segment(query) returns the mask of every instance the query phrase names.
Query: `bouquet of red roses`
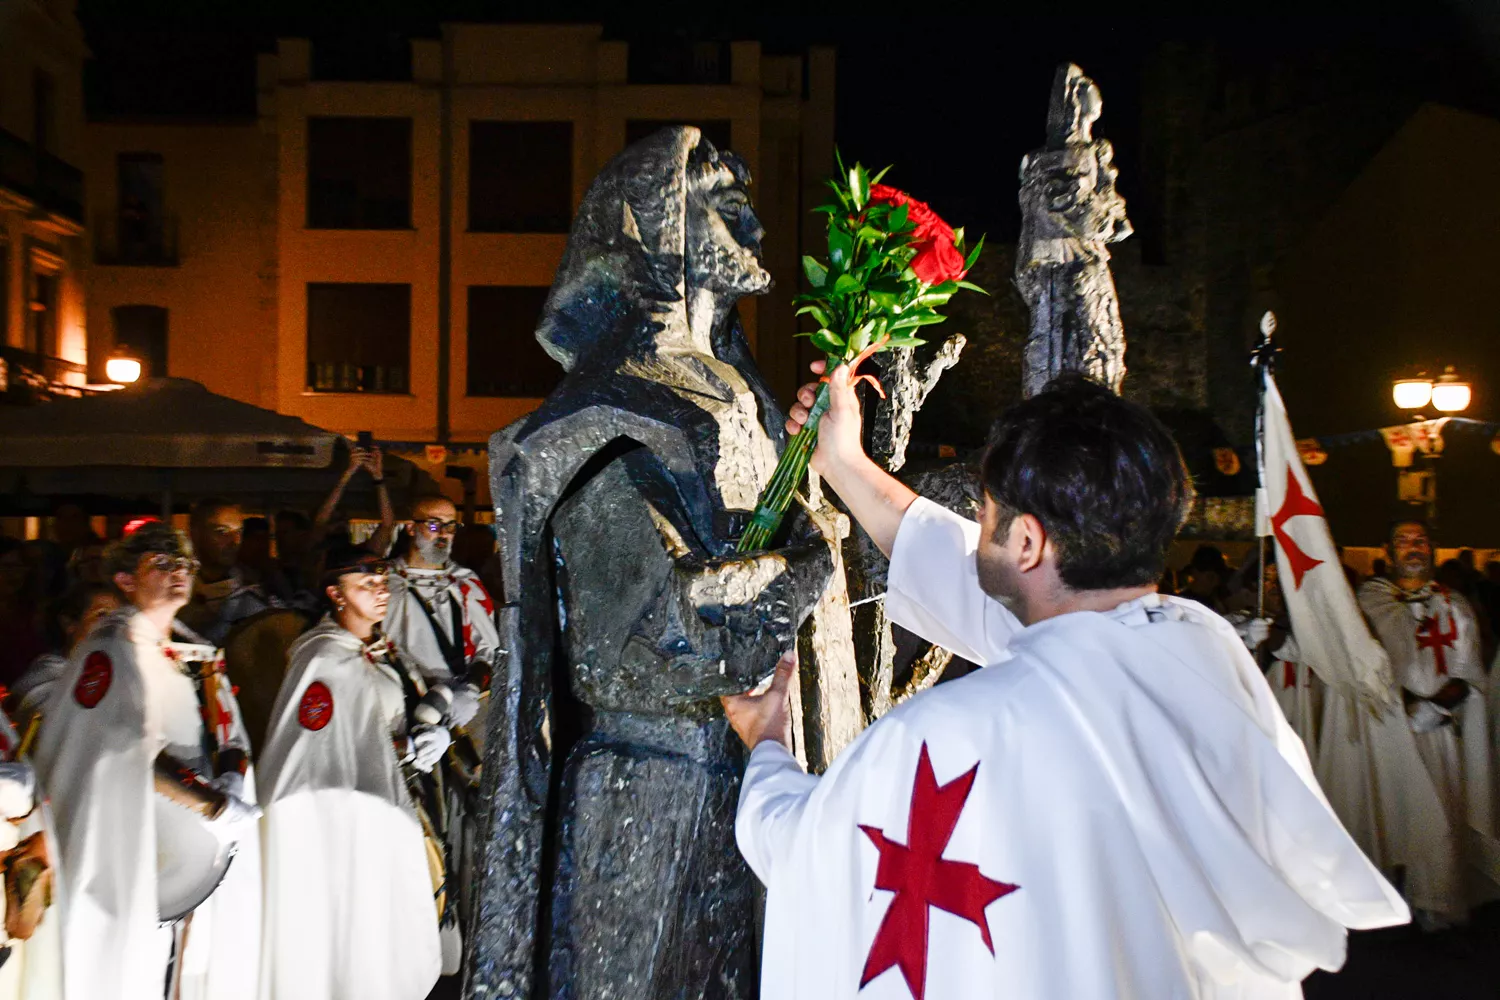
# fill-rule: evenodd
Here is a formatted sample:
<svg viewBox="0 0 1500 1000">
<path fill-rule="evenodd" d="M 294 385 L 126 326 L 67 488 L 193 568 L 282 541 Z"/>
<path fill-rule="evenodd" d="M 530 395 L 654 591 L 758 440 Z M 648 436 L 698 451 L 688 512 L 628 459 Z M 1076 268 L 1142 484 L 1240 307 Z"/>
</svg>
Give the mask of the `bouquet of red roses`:
<svg viewBox="0 0 1500 1000">
<path fill-rule="evenodd" d="M 828 182 L 837 200 L 814 210 L 828 216 L 828 262 L 804 255 L 802 266 L 813 292 L 796 297 L 797 314 L 811 317 L 818 329 L 805 334 L 826 356 L 828 371 L 847 363 L 856 382 L 869 382 L 884 398 L 884 391 L 874 376 L 857 374 L 858 366 L 873 353 L 900 348 L 911 349 L 926 342 L 916 334 L 923 327 L 945 320 L 938 311 L 959 289 L 984 290 L 962 279 L 978 258 L 984 239 L 965 254 L 963 230 L 954 230 L 925 203 L 880 182 L 889 167 L 871 178 L 860 163 L 845 171 L 840 160 L 838 177 Z M 788 444 L 737 547 L 742 553 L 767 547 L 804 476 L 816 442 L 818 422 L 830 403 L 826 375 L 804 428 Z"/>
</svg>

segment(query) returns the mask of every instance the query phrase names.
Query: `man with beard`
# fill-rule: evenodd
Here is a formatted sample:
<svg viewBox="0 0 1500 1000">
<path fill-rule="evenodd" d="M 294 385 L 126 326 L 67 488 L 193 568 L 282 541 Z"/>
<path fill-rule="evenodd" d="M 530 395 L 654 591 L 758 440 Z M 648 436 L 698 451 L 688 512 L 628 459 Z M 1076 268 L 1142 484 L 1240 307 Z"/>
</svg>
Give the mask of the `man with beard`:
<svg viewBox="0 0 1500 1000">
<path fill-rule="evenodd" d="M 452 562 L 452 542 L 461 525 L 455 504 L 443 496 L 429 496 L 414 500 L 406 527 L 412 543 L 406 557 L 392 561 L 390 581 L 390 609 L 385 632 L 396 644 L 402 658 L 430 684 L 444 686 L 453 694 L 448 721 L 462 727 L 474 720 L 498 657 L 499 646 L 493 600 L 475 572 Z M 477 736 L 482 733 L 482 723 L 473 727 Z"/>
<path fill-rule="evenodd" d="M 187 602 L 196 564 L 186 538 L 165 524 L 150 521 L 110 547 L 105 566 L 123 605 L 73 650 L 69 667 L 48 703 L 35 752 L 38 776 L 51 797 L 61 854 L 65 987 L 68 1000 L 160 1000 L 173 956 L 182 999 L 251 1000 L 257 996 L 260 930 L 260 861 L 249 747 L 230 685 L 221 672 L 199 679 L 169 642 L 174 614 Z M 221 841 L 238 843 L 238 850 L 221 883 L 184 921 L 164 925 L 158 920 L 159 810 L 185 805 L 184 786 L 195 788 L 193 811 Z"/>
<path fill-rule="evenodd" d="M 813 465 L 891 560 L 885 606 L 890 619 L 987 667 L 917 695 L 875 723 L 820 777 L 804 774 L 789 748 L 788 692 L 796 661 L 784 659 L 768 692 L 725 698 L 730 721 L 751 750 L 736 820 L 739 848 L 768 889 L 760 995 L 777 998 L 1135 997 L 1291 999 L 1308 973 L 1343 965 L 1347 928 L 1404 923 L 1406 907 L 1341 826 L 1318 789 L 1308 758 L 1232 626 L 1196 602 L 1156 593 L 1169 547 L 1194 495 L 1176 443 L 1150 413 L 1077 376 L 1066 376 L 1000 417 L 982 463 L 983 519 L 978 525 L 918 496 L 877 467 L 862 451 L 857 400 L 843 367 L 831 373 L 832 405 L 821 422 Z M 816 386 L 803 388 L 787 430 L 799 433 Z"/>
<path fill-rule="evenodd" d="M 1446 820 L 1452 870 L 1471 877 L 1454 879 L 1446 899 L 1418 912 L 1419 923 L 1431 929 L 1467 919 L 1473 874 L 1482 874 L 1493 882 L 1500 882 L 1500 847 L 1494 842 L 1489 735 L 1485 690 L 1488 679 L 1481 660 L 1478 622 L 1466 598 L 1433 582 L 1433 550 L 1427 525 L 1418 519 L 1402 519 L 1392 524 L 1387 545 L 1391 559 L 1389 578 L 1374 578 L 1359 588 L 1359 603 L 1389 657 L 1419 753 L 1442 799 L 1445 816 L 1427 818 L 1435 824 Z M 1480 882 L 1479 891 L 1494 890 Z"/>
</svg>

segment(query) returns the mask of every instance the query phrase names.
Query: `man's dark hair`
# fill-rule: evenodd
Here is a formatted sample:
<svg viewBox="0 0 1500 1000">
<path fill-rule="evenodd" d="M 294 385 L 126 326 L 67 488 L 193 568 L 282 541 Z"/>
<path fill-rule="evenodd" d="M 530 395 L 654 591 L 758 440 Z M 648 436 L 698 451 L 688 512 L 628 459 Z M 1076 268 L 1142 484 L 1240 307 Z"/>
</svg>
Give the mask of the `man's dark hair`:
<svg viewBox="0 0 1500 1000">
<path fill-rule="evenodd" d="M 1073 590 L 1099 590 L 1155 584 L 1164 573 L 1168 548 L 1189 512 L 1195 493 L 1180 452 L 1170 432 L 1148 410 L 1079 375 L 1055 378 L 1041 393 L 1007 410 L 996 423 L 980 469 L 985 490 L 1000 509 L 1002 531 L 1017 514 L 1030 514 L 1040 521 L 1057 550 L 1059 573 L 1064 583 Z"/>
<path fill-rule="evenodd" d="M 1426 519 L 1420 516 L 1414 515 L 1410 516 L 1397 516 L 1388 523 L 1386 538 L 1387 547 L 1392 549 L 1397 529 L 1403 526 L 1414 525 L 1421 528 L 1428 540 L 1429 544 L 1433 543 L 1432 529 Z"/>
<path fill-rule="evenodd" d="M 262 534 L 270 535 L 272 526 L 267 518 L 260 516 L 254 516 L 245 519 L 242 528 L 242 534 L 247 537 Z"/>
<path fill-rule="evenodd" d="M 190 525 L 195 528 L 202 526 L 208 517 L 218 511 L 228 508 L 236 508 L 240 506 L 237 502 L 217 497 L 210 497 L 200 500 L 192 506 L 190 514 Z"/>
<path fill-rule="evenodd" d="M 191 543 L 183 533 L 160 521 L 153 520 L 145 523 L 107 547 L 103 557 L 103 567 L 106 579 L 112 581 L 116 573 L 136 573 L 141 555 L 161 553 L 179 557 L 191 557 L 193 553 Z"/>
<path fill-rule="evenodd" d="M 311 526 L 311 522 L 307 515 L 300 511 L 289 509 L 282 509 L 275 514 L 275 521 L 278 526 L 285 524 L 296 530 L 308 530 Z"/>
</svg>

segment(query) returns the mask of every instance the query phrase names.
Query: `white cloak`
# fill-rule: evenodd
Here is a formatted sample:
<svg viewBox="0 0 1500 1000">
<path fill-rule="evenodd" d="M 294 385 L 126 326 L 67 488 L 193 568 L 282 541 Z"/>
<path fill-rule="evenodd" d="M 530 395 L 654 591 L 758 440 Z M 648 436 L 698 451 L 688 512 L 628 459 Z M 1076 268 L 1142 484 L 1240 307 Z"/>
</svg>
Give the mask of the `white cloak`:
<svg viewBox="0 0 1500 1000">
<path fill-rule="evenodd" d="M 1389 658 L 1399 686 L 1423 698 L 1431 697 L 1453 678 L 1470 684 L 1469 696 L 1451 712 L 1454 723 L 1413 734 L 1414 743 L 1440 798 L 1448 834 L 1440 841 L 1459 872 L 1477 871 L 1488 883 L 1462 879 L 1453 882 L 1449 896 L 1422 907 L 1461 917 L 1469 908 L 1468 894 L 1490 895 L 1500 883 L 1500 844 L 1496 843 L 1491 763 L 1492 752 L 1486 693 L 1490 681 L 1480 659 L 1478 625 L 1471 607 L 1463 597 L 1435 585 L 1409 595 L 1388 580 L 1372 579 L 1359 588 L 1359 602 Z M 1424 823 L 1434 825 L 1435 817 L 1423 816 Z M 1438 842 L 1436 830 L 1429 839 Z"/>
<path fill-rule="evenodd" d="M 890 568 L 886 611 L 893 620 L 990 667 L 918 695 L 873 725 L 819 778 L 805 775 L 785 748 L 765 742 L 750 755 L 735 831 L 743 854 L 768 888 L 761 989 L 767 1000 L 1010 998 L 1286 998 L 1300 995 L 1299 980 L 1316 968 L 1339 968 L 1345 956 L 1346 928 L 1404 923 L 1407 908 L 1343 830 L 1318 789 L 1303 748 L 1280 713 L 1260 672 L 1229 625 L 1195 603 L 1151 595 L 1107 613 L 1067 614 L 1022 630 L 978 589 L 974 566 L 979 526 L 919 499 L 903 518 Z"/>
<path fill-rule="evenodd" d="M 445 638 L 461 651 L 466 664 L 483 664 L 483 673 L 490 674 L 498 661 L 499 641 L 493 601 L 477 575 L 467 568 L 453 564 L 442 570 L 415 569 L 399 560 L 393 563 L 389 581 L 391 591 L 388 615 L 382 630 L 396 645 L 400 655 L 428 681 L 450 681 L 453 677 L 421 602 L 420 592 L 424 595 Z M 459 631 L 454 633 L 451 607 L 455 603 L 459 610 Z"/>
<path fill-rule="evenodd" d="M 1292 728 L 1302 741 L 1310 758 L 1317 759 L 1320 709 L 1323 699 L 1323 686 L 1303 658 L 1294 635 L 1289 635 L 1283 643 L 1273 654 L 1272 663 L 1266 675 L 1274 696 Z"/>
<path fill-rule="evenodd" d="M 39 832 L 46 837 L 49 859 L 53 870 L 54 888 L 53 901 L 30 938 L 25 941 L 8 940 L 4 942 L 11 950 L 10 956 L 0 968 L 0 1000 L 60 1000 L 64 996 L 61 948 L 62 922 L 59 902 L 62 873 L 53 823 L 44 790 L 38 781 L 34 796 L 34 807 L 28 816 L 16 822 L 0 819 L 10 829 L 4 832 L 4 851 Z M 12 760 L 19 745 L 19 735 L 5 714 L 0 711 L 0 758 Z M 0 901 L 0 910 L 4 910 L 4 901 Z"/>
<path fill-rule="evenodd" d="M 389 666 L 367 660 L 361 641 L 327 617 L 292 646 L 290 667 L 273 710 L 260 769 L 266 861 L 265 1000 L 422 1000 L 438 979 L 441 963 L 437 916 L 421 830 L 391 740 L 405 731 L 405 702 L 400 681 Z"/>
<path fill-rule="evenodd" d="M 132 606 L 107 617 L 71 656 L 69 669 L 47 702 L 34 756 L 40 781 L 51 799 L 61 849 L 63 933 L 66 993 L 69 1000 L 160 1000 L 173 937 L 158 921 L 156 882 L 157 869 L 153 765 L 163 749 L 205 770 L 202 715 L 193 682 L 168 658 L 166 637 Z M 243 838 L 222 884 L 192 915 L 183 962 L 182 995 L 186 1000 L 252 1000 L 256 996 L 260 938 L 260 844 L 254 835 Z M 228 682 L 219 674 L 218 698 L 234 718 L 232 742 L 243 743 L 244 737 Z M 253 772 L 247 777 L 246 796 L 253 802 Z"/>
</svg>

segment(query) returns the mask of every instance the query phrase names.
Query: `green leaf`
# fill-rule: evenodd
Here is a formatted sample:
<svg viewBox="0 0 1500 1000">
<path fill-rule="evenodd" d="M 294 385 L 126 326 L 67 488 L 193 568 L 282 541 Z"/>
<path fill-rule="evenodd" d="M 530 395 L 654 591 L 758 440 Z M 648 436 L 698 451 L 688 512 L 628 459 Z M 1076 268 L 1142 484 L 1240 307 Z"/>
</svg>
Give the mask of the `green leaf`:
<svg viewBox="0 0 1500 1000">
<path fill-rule="evenodd" d="M 966 272 L 973 267 L 979 256 L 984 244 L 985 237 L 983 235 L 972 249 L 965 260 L 964 269 Z"/>
<path fill-rule="evenodd" d="M 835 296 L 852 294 L 863 290 L 863 285 L 858 279 L 848 274 L 843 274 L 838 277 L 833 286 L 831 294 Z"/>
<path fill-rule="evenodd" d="M 965 230 L 962 226 L 954 230 L 954 236 L 953 241 L 956 247 L 962 247 L 964 239 Z"/>
<path fill-rule="evenodd" d="M 843 226 L 835 224 L 828 229 L 828 240 L 831 263 L 841 269 L 847 268 L 853 249 L 853 238 Z"/>
<path fill-rule="evenodd" d="M 824 214 L 830 216 L 836 215 L 843 210 L 840 205 L 830 204 L 819 205 L 811 210 L 811 214 Z"/>
<path fill-rule="evenodd" d="M 957 288 L 978 292 L 987 296 L 990 294 L 983 288 L 971 282 L 965 280 L 957 283 Z"/>
<path fill-rule="evenodd" d="M 859 326 L 848 338 L 848 349 L 856 354 L 863 351 L 869 344 L 874 325 L 872 321 L 867 321 Z"/>
<path fill-rule="evenodd" d="M 894 209 L 890 214 L 888 221 L 888 227 L 892 233 L 897 233 L 907 228 L 909 221 L 909 205 L 903 204 Z"/>
<path fill-rule="evenodd" d="M 892 331 L 945 322 L 946 317 L 929 309 L 918 309 L 901 314 L 891 324 Z"/>
<path fill-rule="evenodd" d="M 872 187 L 877 184 L 879 184 L 888 171 L 892 168 L 892 165 L 888 165 L 884 168 L 883 168 L 870 179 L 869 186 Z"/>
<path fill-rule="evenodd" d="M 812 344 L 826 353 L 841 353 L 845 348 L 845 341 L 832 331 L 825 328 L 809 334 Z"/>
<path fill-rule="evenodd" d="M 830 325 L 830 320 L 826 311 L 818 304 L 809 304 L 802 307 L 796 311 L 796 315 L 810 314 L 821 326 L 826 327 Z"/>
<path fill-rule="evenodd" d="M 901 347 L 915 347 L 928 343 L 924 339 L 907 334 L 896 334 L 891 336 L 885 345 L 885 349 Z"/>
<path fill-rule="evenodd" d="M 804 255 L 802 261 L 804 273 L 811 285 L 815 288 L 821 289 L 827 281 L 828 269 L 814 258 L 808 255 Z"/>
<path fill-rule="evenodd" d="M 857 164 L 848 172 L 850 196 L 856 210 L 862 210 L 868 201 L 869 191 L 869 184 L 867 174 L 861 165 Z"/>
</svg>

